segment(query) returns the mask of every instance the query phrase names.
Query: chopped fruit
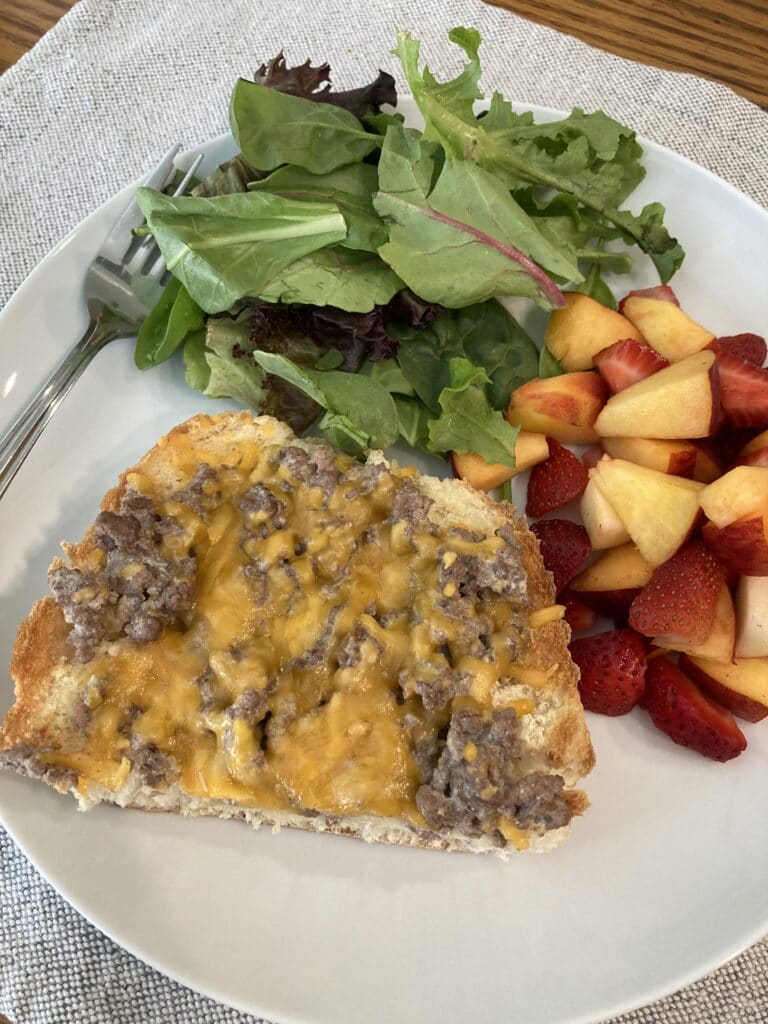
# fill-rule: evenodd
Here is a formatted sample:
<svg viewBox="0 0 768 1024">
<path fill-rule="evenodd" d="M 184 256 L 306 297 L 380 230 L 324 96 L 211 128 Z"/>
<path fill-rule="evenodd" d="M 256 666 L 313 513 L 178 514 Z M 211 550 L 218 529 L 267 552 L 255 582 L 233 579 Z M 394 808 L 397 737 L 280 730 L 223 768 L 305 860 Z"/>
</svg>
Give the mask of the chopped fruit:
<svg viewBox="0 0 768 1024">
<path fill-rule="evenodd" d="M 582 455 L 582 463 L 588 470 L 593 468 L 602 457 L 604 453 L 600 445 L 591 445 Z"/>
<path fill-rule="evenodd" d="M 736 599 L 738 628 L 735 647 L 736 658 L 768 658 L 768 576 L 742 576 L 739 580 Z"/>
<path fill-rule="evenodd" d="M 646 662 L 646 646 L 644 640 L 630 628 L 606 632 L 572 641 L 570 645 L 571 656 L 580 670 L 579 690 L 584 708 L 591 711 L 611 716 L 627 714 L 641 699 L 645 686 Z"/>
<path fill-rule="evenodd" d="M 768 430 L 762 432 L 752 439 L 739 453 L 738 464 L 755 466 L 768 467 Z"/>
<path fill-rule="evenodd" d="M 598 620 L 597 612 L 569 590 L 565 590 L 559 597 L 560 603 L 566 607 L 564 617 L 573 632 L 583 632 L 592 628 Z"/>
<path fill-rule="evenodd" d="M 696 449 L 696 458 L 692 475 L 692 479 L 698 482 L 709 483 L 715 480 L 722 474 L 724 467 L 717 454 L 710 450 L 709 443 L 705 442 L 693 445 Z"/>
<path fill-rule="evenodd" d="M 739 452 L 740 457 L 749 455 L 768 447 L 768 430 L 764 430 L 749 440 Z"/>
<path fill-rule="evenodd" d="M 705 348 L 715 338 L 712 333 L 692 319 L 673 302 L 642 295 L 629 295 L 623 303 L 623 313 L 632 322 L 646 342 L 662 356 L 672 362 L 683 359 Z"/>
<path fill-rule="evenodd" d="M 690 438 L 708 437 L 715 432 L 721 417 L 719 382 L 714 353 L 707 351 L 694 354 L 659 371 L 614 395 L 608 400 L 596 420 L 595 429 L 601 437 Z"/>
<path fill-rule="evenodd" d="M 699 451 L 693 443 L 682 440 L 666 440 L 626 437 L 612 437 L 603 439 L 603 447 L 606 453 L 614 458 L 620 458 L 661 472 L 689 478 L 693 476 Z"/>
<path fill-rule="evenodd" d="M 720 379 L 720 395 L 723 410 L 729 422 L 735 426 L 752 427 L 763 427 L 768 425 L 768 371 L 727 352 L 720 352 L 715 356 Z"/>
<path fill-rule="evenodd" d="M 545 568 L 553 574 L 556 594 L 560 593 L 576 574 L 590 553 L 591 549 L 587 532 L 581 525 L 568 520 L 552 519 L 535 523 L 531 528 L 539 541 L 542 558 Z"/>
<path fill-rule="evenodd" d="M 756 659 L 717 661 L 682 655 L 679 662 L 680 668 L 713 699 L 737 716 L 754 723 L 768 716 L 768 658 Z"/>
<path fill-rule="evenodd" d="M 592 367 L 594 354 L 620 340 L 630 338 L 640 339 L 639 333 L 625 317 L 603 305 L 584 293 L 568 291 L 565 295 L 566 305 L 550 314 L 545 336 L 545 344 L 566 371 L 586 370 Z"/>
<path fill-rule="evenodd" d="M 528 484 L 526 511 L 529 516 L 539 517 L 563 507 L 569 502 L 583 493 L 588 483 L 588 472 L 578 457 L 554 439 L 547 439 L 549 458 L 533 467 Z"/>
<path fill-rule="evenodd" d="M 662 473 L 619 459 L 611 459 L 606 456 L 595 468 L 597 483 L 623 522 L 631 538 L 647 561 L 655 566 L 667 561 L 685 542 L 700 516 L 699 494 L 704 485 L 683 478 Z"/>
<path fill-rule="evenodd" d="M 718 598 L 713 625 L 706 639 L 701 642 L 694 642 L 676 635 L 662 635 L 654 637 L 654 642 L 667 649 L 680 651 L 697 657 L 720 660 L 727 660 L 733 657 L 736 640 L 736 617 L 733 600 L 727 584 L 723 582 Z"/>
<path fill-rule="evenodd" d="M 549 457 L 546 439 L 543 435 L 520 431 L 515 444 L 516 466 L 514 470 L 502 464 L 487 463 L 479 454 L 452 452 L 451 461 L 454 476 L 466 481 L 479 490 L 490 490 Z"/>
<path fill-rule="evenodd" d="M 631 298 L 635 297 L 639 297 L 655 299 L 670 302 L 679 307 L 679 302 L 676 295 L 671 287 L 667 285 L 660 285 L 644 289 L 640 289 L 631 291 L 619 301 L 618 307 L 618 311 L 623 314 L 626 302 Z"/>
<path fill-rule="evenodd" d="M 718 354 L 725 352 L 758 366 L 762 366 L 768 354 L 768 347 L 763 337 L 750 333 L 743 333 L 738 335 L 719 337 L 714 340 L 707 346 Z"/>
<path fill-rule="evenodd" d="M 633 339 L 627 339 L 615 343 L 594 355 L 594 363 L 612 393 L 616 393 L 662 369 L 669 366 L 669 362 L 644 343 Z"/>
<path fill-rule="evenodd" d="M 590 471 L 589 481 L 581 498 L 580 507 L 581 518 L 589 536 L 593 549 L 601 550 L 618 546 L 629 541 L 629 535 L 623 522 L 601 490 L 595 478 L 594 471 Z"/>
<path fill-rule="evenodd" d="M 717 560 L 702 542 L 694 541 L 682 549 L 668 561 L 658 567 L 630 608 L 629 621 L 632 627 L 646 636 L 657 638 L 660 646 L 670 647 L 681 640 L 698 644 L 704 642 L 711 633 L 715 620 L 720 594 L 725 578 L 724 570 Z"/>
<path fill-rule="evenodd" d="M 709 520 L 721 528 L 746 517 L 768 511 L 768 467 L 737 466 L 703 489 L 700 497 L 702 509 Z"/>
<path fill-rule="evenodd" d="M 505 416 L 512 425 L 520 426 L 523 430 L 541 433 L 565 443 L 592 443 L 599 439 L 593 425 L 607 397 L 606 387 L 599 375 L 593 372 L 576 372 L 543 379 L 533 379 L 520 387 L 513 392 Z"/>
<path fill-rule="evenodd" d="M 664 657 L 657 657 L 648 664 L 646 674 L 646 685 L 643 705 L 650 714 L 655 726 L 678 744 L 694 750 L 714 760 L 725 762 L 739 755 L 747 747 L 747 741 L 730 712 L 712 701 L 676 666 Z"/>
<path fill-rule="evenodd" d="M 701 534 L 705 542 L 724 566 L 735 572 L 751 576 L 768 576 L 768 513 L 740 519 L 721 528 L 712 523 L 705 523 Z"/>
<path fill-rule="evenodd" d="M 602 555 L 571 582 L 570 590 L 597 611 L 616 619 L 625 620 L 629 611 L 629 607 L 653 574 L 653 566 L 648 563 L 633 544 L 624 544 L 619 548 L 613 548 Z"/>
</svg>

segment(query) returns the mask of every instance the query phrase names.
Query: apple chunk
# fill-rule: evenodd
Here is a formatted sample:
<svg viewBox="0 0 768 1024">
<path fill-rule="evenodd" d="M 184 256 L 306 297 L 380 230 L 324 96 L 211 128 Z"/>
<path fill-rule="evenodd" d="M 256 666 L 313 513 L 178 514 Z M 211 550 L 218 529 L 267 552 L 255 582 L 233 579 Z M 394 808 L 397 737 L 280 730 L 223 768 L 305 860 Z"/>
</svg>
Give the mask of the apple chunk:
<svg viewBox="0 0 768 1024">
<path fill-rule="evenodd" d="M 628 542 L 630 538 L 625 526 L 600 488 L 594 476 L 594 471 L 591 471 L 589 481 L 580 501 L 580 516 L 589 536 L 593 549 L 600 550 L 611 548 Z"/>
<path fill-rule="evenodd" d="M 714 339 L 715 335 L 692 319 L 674 303 L 646 296 L 630 295 L 623 304 L 623 313 L 640 332 L 644 340 L 661 355 L 673 363 L 705 348 Z"/>
<path fill-rule="evenodd" d="M 699 496 L 704 485 L 679 477 L 669 475 L 626 461 L 605 456 L 594 469 L 598 485 L 623 522 L 631 538 L 647 561 L 656 567 L 668 560 L 688 538 L 700 514 Z"/>
<path fill-rule="evenodd" d="M 487 463 L 481 456 L 474 453 L 451 453 L 451 464 L 455 476 L 466 481 L 479 490 L 490 490 L 548 458 L 549 452 L 546 436 L 522 431 L 518 435 L 515 445 L 516 469 L 500 464 Z"/>
<path fill-rule="evenodd" d="M 595 422 L 595 429 L 601 437 L 627 437 L 680 439 L 706 437 L 715 431 L 720 421 L 719 381 L 713 352 L 707 351 L 695 354 L 653 374 L 614 395 L 606 403 Z"/>
<path fill-rule="evenodd" d="M 603 305 L 584 293 L 568 291 L 565 295 L 566 305 L 550 314 L 545 336 L 545 344 L 566 371 L 587 370 L 593 366 L 593 356 L 607 346 L 629 338 L 640 340 L 640 333 L 625 317 Z"/>
<path fill-rule="evenodd" d="M 718 597 L 713 625 L 706 639 L 697 643 L 683 637 L 670 635 L 661 635 L 654 637 L 654 644 L 667 649 L 680 651 L 699 657 L 720 660 L 728 660 L 733 656 L 736 639 L 736 617 L 733 600 L 727 585 L 723 584 Z"/>
<path fill-rule="evenodd" d="M 633 543 L 629 543 L 608 550 L 572 581 L 569 587 L 588 605 L 609 616 L 625 617 L 633 600 L 650 580 L 653 573 L 653 567 L 643 557 Z"/>
<path fill-rule="evenodd" d="M 741 576 L 738 586 L 736 603 L 737 611 L 737 631 L 735 653 L 738 658 L 768 658 L 768 576 Z"/>
<path fill-rule="evenodd" d="M 704 659 L 683 654 L 680 659 L 680 668 L 715 700 L 736 715 L 750 722 L 757 722 L 768 716 L 768 658 L 721 660 Z"/>
<path fill-rule="evenodd" d="M 768 430 L 763 431 L 754 438 L 740 451 L 739 456 L 738 463 L 744 465 L 768 467 Z"/>
<path fill-rule="evenodd" d="M 527 431 L 541 433 L 564 443 L 591 443 L 599 439 L 593 425 L 605 401 L 607 391 L 604 383 L 596 372 L 576 372 L 543 379 L 533 379 L 515 390 L 512 394 L 505 416 L 510 423 Z"/>
<path fill-rule="evenodd" d="M 768 513 L 741 519 L 720 528 L 709 522 L 704 525 L 702 532 L 703 540 L 724 566 L 732 571 L 751 576 L 768 576 Z"/>
<path fill-rule="evenodd" d="M 748 516 L 768 511 L 768 467 L 737 466 L 712 483 L 706 486 L 701 494 L 701 506 L 707 518 L 717 526 L 721 528 Z"/>
<path fill-rule="evenodd" d="M 663 440 L 657 439 L 612 437 L 603 439 L 603 447 L 606 453 L 615 458 L 619 458 L 666 473 L 686 477 L 692 477 L 695 469 L 698 453 L 697 447 L 692 443 L 681 440 Z"/>
</svg>

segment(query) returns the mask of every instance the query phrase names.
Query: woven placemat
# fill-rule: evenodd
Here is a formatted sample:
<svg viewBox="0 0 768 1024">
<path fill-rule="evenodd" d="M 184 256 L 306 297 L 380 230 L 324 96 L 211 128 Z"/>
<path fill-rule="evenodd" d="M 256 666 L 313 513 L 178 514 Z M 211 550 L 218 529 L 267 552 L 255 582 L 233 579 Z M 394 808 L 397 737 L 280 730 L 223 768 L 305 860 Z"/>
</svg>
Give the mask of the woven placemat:
<svg viewBox="0 0 768 1024">
<path fill-rule="evenodd" d="M 516 99 L 561 108 L 603 108 L 642 133 L 711 169 L 768 207 L 765 155 L 768 150 L 768 115 L 717 83 L 638 65 L 587 47 L 578 41 L 473 0 L 419 0 L 351 5 L 333 0 L 309 0 L 300 6 L 277 0 L 221 0 L 215 5 L 193 0 L 81 0 L 66 17 L 0 81 L 0 239 L 0 304 L 4 303 L 47 251 L 89 212 L 152 164 L 172 139 L 190 147 L 226 130 L 227 98 L 234 80 L 283 47 L 291 59 L 330 60 L 337 87 L 352 86 L 359 68 L 395 68 L 389 53 L 395 26 L 410 27 L 425 43 L 426 55 L 437 74 L 454 69 L 457 58 L 444 33 L 454 24 L 475 24 L 483 33 L 484 84 Z M 255 1020 L 195 994 L 140 963 L 92 927 L 53 891 L 0 829 L 0 1011 L 14 1024 L 171 1024 L 246 1024 Z M 622 1024 L 755 1024 L 768 1021 L 768 940 L 683 992 L 621 1018 Z"/>
</svg>

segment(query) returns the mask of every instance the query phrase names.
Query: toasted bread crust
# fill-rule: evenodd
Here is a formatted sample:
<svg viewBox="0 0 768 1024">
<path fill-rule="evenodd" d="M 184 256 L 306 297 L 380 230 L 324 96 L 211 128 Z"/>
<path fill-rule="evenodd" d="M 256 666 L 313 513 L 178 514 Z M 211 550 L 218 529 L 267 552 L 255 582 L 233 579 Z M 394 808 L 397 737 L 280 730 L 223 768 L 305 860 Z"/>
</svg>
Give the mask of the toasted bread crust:
<svg viewBox="0 0 768 1024">
<path fill-rule="evenodd" d="M 24 774 L 35 775 L 64 793 L 71 788 L 58 772 L 49 772 L 28 755 L 31 750 L 74 749 L 79 741 L 71 732 L 67 716 L 75 695 L 67 686 L 66 669 L 69 656 L 66 640 L 69 630 L 59 607 L 51 597 L 38 601 L 19 629 L 9 670 L 15 681 L 16 702 L 0 728 L 0 760 Z M 236 462 L 238 449 L 243 443 L 296 444 L 309 450 L 320 442 L 313 439 L 296 439 L 288 427 L 269 417 L 255 417 L 244 411 L 213 416 L 199 415 L 176 427 L 136 464 L 121 474 L 117 485 L 105 495 L 100 509 L 117 511 L 131 474 L 145 474 L 171 493 L 184 481 L 179 469 L 188 453 L 191 465 L 207 451 Z M 571 629 L 561 620 L 534 629 L 521 661 L 526 666 L 552 672 L 547 686 L 554 708 L 543 745 L 548 768 L 565 778 L 567 798 L 575 814 L 581 813 L 589 803 L 584 794 L 571 788 L 594 766 L 594 757 L 577 689 L 578 671 L 567 652 Z M 436 504 L 438 518 L 442 510 L 460 503 L 465 520 L 478 530 L 493 530 L 509 522 L 519 543 L 533 609 L 550 606 L 556 601 L 551 574 L 544 569 L 537 540 L 513 505 L 495 502 L 463 481 L 415 478 Z M 439 849 L 470 849 L 486 853 L 487 840 L 448 838 L 424 830 L 384 827 L 363 827 L 329 814 L 306 819 L 289 813 L 279 821 L 266 812 L 247 812 L 235 806 L 186 806 L 180 799 L 175 806 L 155 807 L 190 814 L 215 814 L 269 823 Z M 83 566 L 96 549 L 92 526 L 80 543 L 62 545 L 73 567 Z M 531 835 L 531 849 L 548 848 L 568 836 L 568 826 L 542 836 Z M 141 799 L 105 792 L 99 799 L 150 809 L 151 800 L 146 793 Z"/>
</svg>

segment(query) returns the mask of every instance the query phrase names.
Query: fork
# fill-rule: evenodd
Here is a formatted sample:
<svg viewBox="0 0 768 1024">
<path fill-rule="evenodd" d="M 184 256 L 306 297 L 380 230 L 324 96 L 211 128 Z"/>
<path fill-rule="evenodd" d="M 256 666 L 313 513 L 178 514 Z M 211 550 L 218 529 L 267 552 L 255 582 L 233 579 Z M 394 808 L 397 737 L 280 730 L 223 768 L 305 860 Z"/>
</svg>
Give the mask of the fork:
<svg viewBox="0 0 768 1024">
<path fill-rule="evenodd" d="M 160 285 L 166 273 L 164 259 L 156 253 L 156 245 L 151 235 L 139 240 L 135 231 L 145 223 L 135 197 L 118 219 L 85 273 L 83 296 L 89 315 L 89 324 L 81 338 L 38 389 L 0 438 L 0 499 L 4 494 L 57 409 L 96 354 L 114 339 L 135 336 L 147 310 L 132 289 L 132 279 L 140 274 Z M 175 158 L 181 146 L 175 144 L 146 178 L 144 186 L 163 190 L 175 174 Z M 203 158 L 199 153 L 173 193 L 176 197 L 184 192 Z"/>
</svg>

